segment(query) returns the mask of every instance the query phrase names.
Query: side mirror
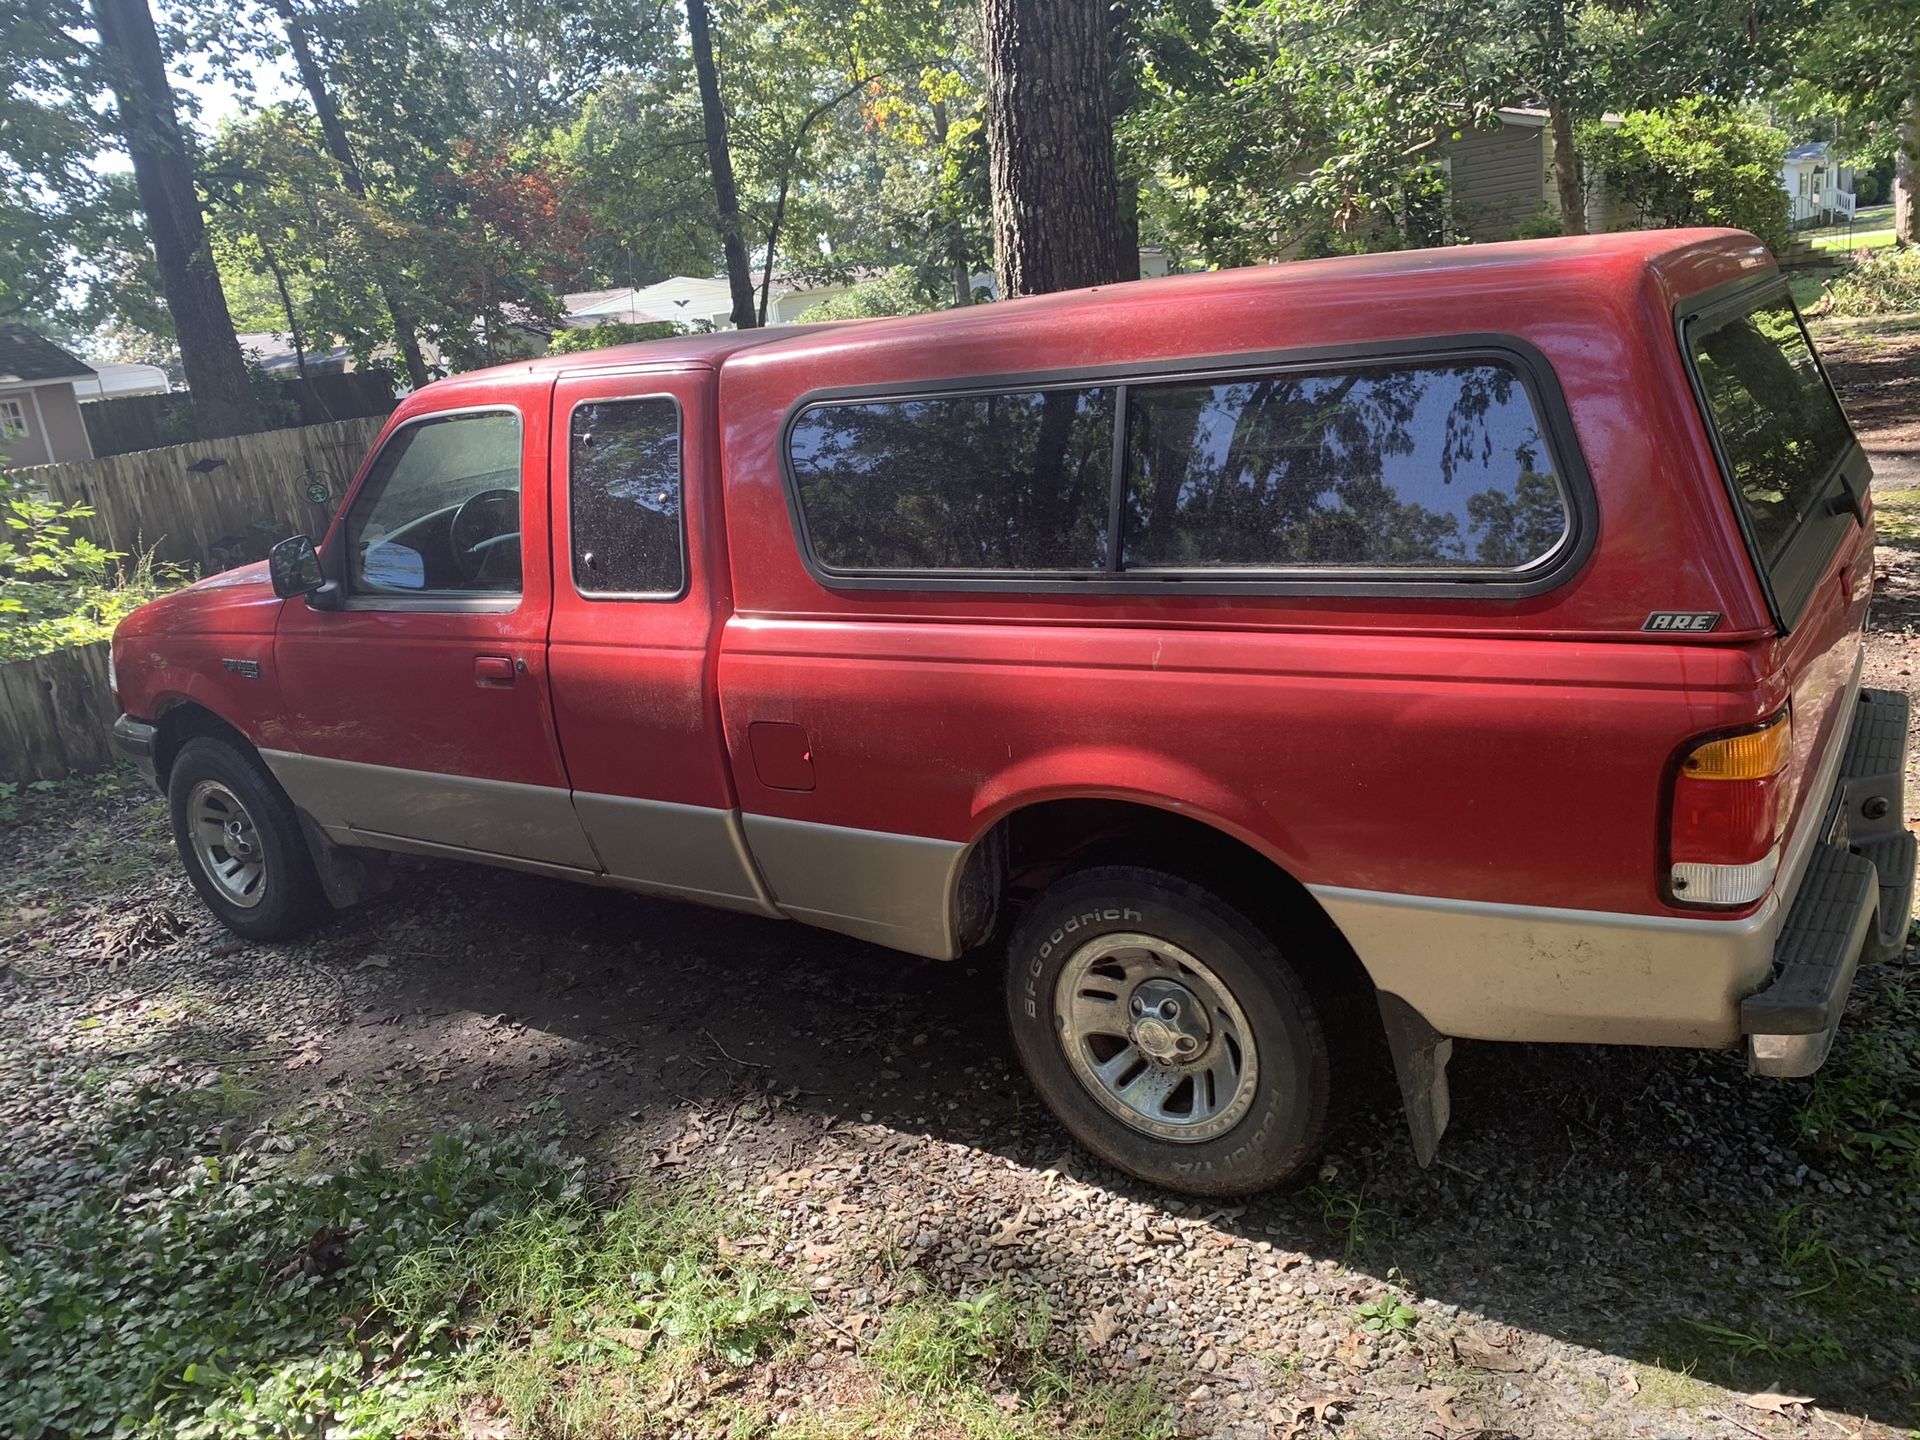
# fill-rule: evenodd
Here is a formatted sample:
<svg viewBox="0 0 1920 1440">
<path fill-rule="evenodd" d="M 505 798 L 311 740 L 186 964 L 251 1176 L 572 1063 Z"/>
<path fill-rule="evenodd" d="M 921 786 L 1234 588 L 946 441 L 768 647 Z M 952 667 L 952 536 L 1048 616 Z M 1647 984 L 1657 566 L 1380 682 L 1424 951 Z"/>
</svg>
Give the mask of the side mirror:
<svg viewBox="0 0 1920 1440">
<path fill-rule="evenodd" d="M 334 608 L 329 602 L 336 588 L 325 577 L 317 550 L 311 538 L 305 535 L 296 535 L 275 544 L 268 553 L 269 572 L 275 593 L 282 598 L 304 595 L 316 609 Z"/>
</svg>

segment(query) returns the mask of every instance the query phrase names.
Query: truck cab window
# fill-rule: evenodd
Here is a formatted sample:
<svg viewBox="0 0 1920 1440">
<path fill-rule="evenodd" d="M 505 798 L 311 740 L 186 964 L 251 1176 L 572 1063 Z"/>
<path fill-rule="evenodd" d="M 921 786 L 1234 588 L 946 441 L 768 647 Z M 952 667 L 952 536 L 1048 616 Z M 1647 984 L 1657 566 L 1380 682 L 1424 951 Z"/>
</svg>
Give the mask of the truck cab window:
<svg viewBox="0 0 1920 1440">
<path fill-rule="evenodd" d="M 347 518 L 348 588 L 354 595 L 387 597 L 516 595 L 520 592 L 522 572 L 520 505 L 521 463 L 520 421 L 515 412 L 493 411 L 431 418 L 403 427 L 382 448 Z"/>
<path fill-rule="evenodd" d="M 666 598 L 680 595 L 685 585 L 679 414 L 676 402 L 664 396 L 583 403 L 574 410 L 569 430 L 569 498 L 571 565 L 575 588 L 584 595 Z"/>
</svg>

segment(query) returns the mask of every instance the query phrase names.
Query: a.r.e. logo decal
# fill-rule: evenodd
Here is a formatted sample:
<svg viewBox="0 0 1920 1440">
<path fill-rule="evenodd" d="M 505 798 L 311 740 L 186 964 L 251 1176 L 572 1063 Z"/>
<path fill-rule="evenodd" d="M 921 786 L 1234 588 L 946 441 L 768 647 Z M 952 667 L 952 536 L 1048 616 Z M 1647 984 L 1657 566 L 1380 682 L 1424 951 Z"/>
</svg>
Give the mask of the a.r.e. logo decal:
<svg viewBox="0 0 1920 1440">
<path fill-rule="evenodd" d="M 1721 612 L 1689 612 L 1657 611 L 1649 614 L 1642 628 L 1648 632 L 1668 632 L 1701 633 L 1710 632 L 1716 628 L 1721 618 Z"/>
</svg>

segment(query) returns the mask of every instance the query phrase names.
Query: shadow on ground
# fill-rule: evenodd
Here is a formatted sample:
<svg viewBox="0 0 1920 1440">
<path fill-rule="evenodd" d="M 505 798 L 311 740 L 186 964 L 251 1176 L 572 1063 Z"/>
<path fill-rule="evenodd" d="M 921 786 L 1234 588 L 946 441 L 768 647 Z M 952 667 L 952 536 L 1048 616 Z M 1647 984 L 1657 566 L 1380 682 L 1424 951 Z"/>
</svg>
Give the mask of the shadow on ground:
<svg viewBox="0 0 1920 1440">
<path fill-rule="evenodd" d="M 1318 1180 L 1241 1205 L 1181 1204 L 1079 1156 L 1024 1086 L 1003 1027 L 998 974 L 988 962 L 926 963 L 803 927 L 631 898 L 511 873 L 410 865 L 398 895 L 338 922 L 318 948 L 327 966 L 391 968 L 381 1005 L 353 1016 L 308 1078 L 316 1094 L 370 1075 L 383 1079 L 383 1119 L 393 1133 L 473 1118 L 499 1123 L 506 1104 L 556 1106 L 579 1134 L 638 1166 L 672 1142 L 687 1116 L 758 1094 L 785 1098 L 771 1122 L 727 1133 L 726 1161 L 775 1171 L 802 1162 L 831 1116 L 990 1152 L 1033 1182 L 1064 1165 L 1104 1189 L 1358 1270 L 1495 1322 L 1748 1391 L 1792 1385 L 1826 1405 L 1913 1426 L 1920 1355 L 1908 1191 L 1873 1172 L 1828 1162 L 1795 1129 L 1806 1083 L 1749 1081 L 1735 1057 L 1623 1049 L 1462 1045 L 1453 1066 L 1454 1122 L 1435 1168 L 1414 1166 L 1383 1057 L 1359 1086 Z M 938 1223 L 979 1227 L 978 1217 L 949 1215 Z"/>
</svg>

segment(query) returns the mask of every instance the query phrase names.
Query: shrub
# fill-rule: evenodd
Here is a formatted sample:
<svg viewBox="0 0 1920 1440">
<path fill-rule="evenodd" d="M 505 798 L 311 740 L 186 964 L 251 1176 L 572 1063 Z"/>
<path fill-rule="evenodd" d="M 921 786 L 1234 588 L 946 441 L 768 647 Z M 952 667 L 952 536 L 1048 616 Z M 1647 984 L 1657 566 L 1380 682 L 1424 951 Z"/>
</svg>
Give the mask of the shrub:
<svg viewBox="0 0 1920 1440">
<path fill-rule="evenodd" d="M 918 285 L 911 271 L 904 269 L 895 269 L 856 284 L 848 290 L 804 311 L 797 319 L 808 322 L 923 313 L 940 307 Z"/>
<path fill-rule="evenodd" d="M 1589 125 L 1582 129 L 1581 148 L 1590 174 L 1603 179 L 1612 198 L 1634 209 L 1642 226 L 1729 226 L 1747 230 L 1778 251 L 1789 236 L 1789 200 L 1778 179 L 1787 139 L 1781 130 L 1743 120 L 1730 110 L 1694 97 L 1664 111 L 1638 111 L 1626 115 L 1618 126 Z"/>
<path fill-rule="evenodd" d="M 1832 285 L 1832 314 L 1847 316 L 1876 316 L 1920 311 L 1920 248 L 1903 247 L 1875 250 Z"/>
<path fill-rule="evenodd" d="M 154 563 L 150 552 L 135 558 L 106 549 L 74 532 L 73 522 L 93 515 L 89 506 L 61 504 L 30 494 L 21 483 L 0 479 L 0 661 L 28 659 L 60 649 L 109 638 L 121 619 L 140 605 L 189 578 L 181 567 Z"/>
<path fill-rule="evenodd" d="M 680 325 L 669 321 L 650 322 L 605 322 L 589 327 L 556 331 L 548 343 L 548 354 L 578 353 L 620 345 L 670 338 L 686 332 Z"/>
<path fill-rule="evenodd" d="M 1559 237 L 1564 234 L 1564 225 L 1559 215 L 1551 209 L 1544 209 L 1516 224 L 1511 231 L 1508 238 L 1518 240 Z"/>
</svg>

